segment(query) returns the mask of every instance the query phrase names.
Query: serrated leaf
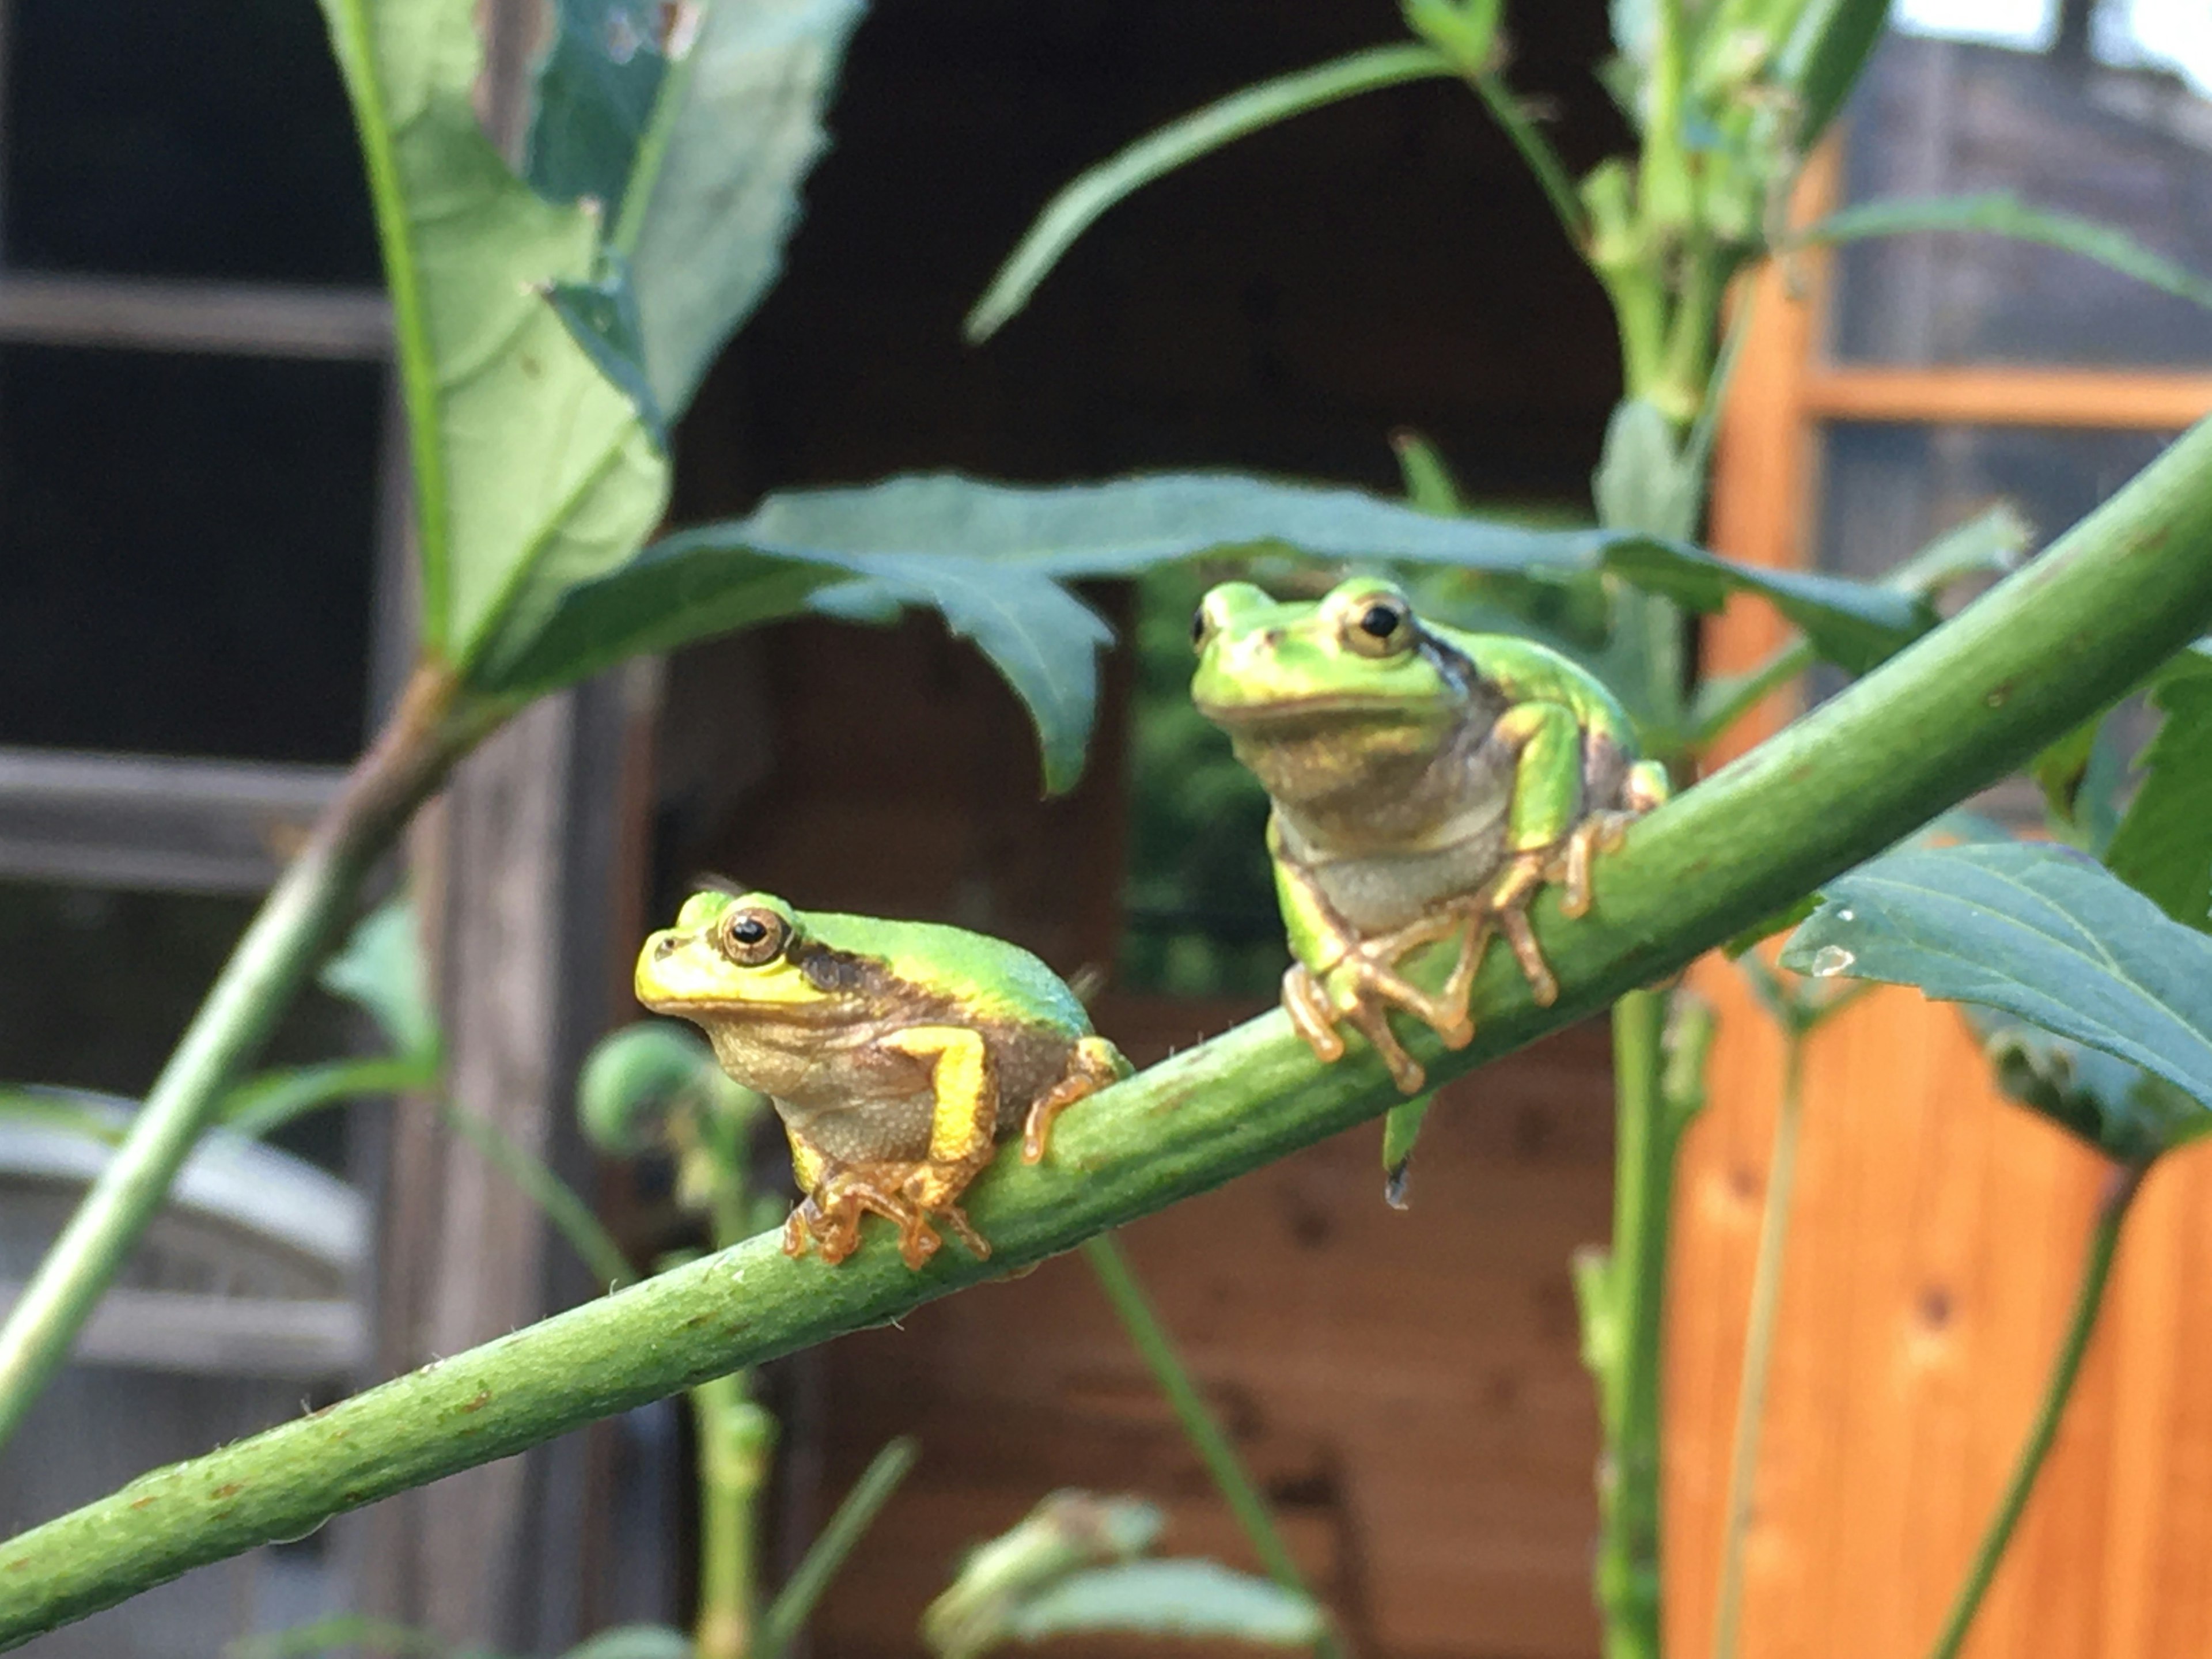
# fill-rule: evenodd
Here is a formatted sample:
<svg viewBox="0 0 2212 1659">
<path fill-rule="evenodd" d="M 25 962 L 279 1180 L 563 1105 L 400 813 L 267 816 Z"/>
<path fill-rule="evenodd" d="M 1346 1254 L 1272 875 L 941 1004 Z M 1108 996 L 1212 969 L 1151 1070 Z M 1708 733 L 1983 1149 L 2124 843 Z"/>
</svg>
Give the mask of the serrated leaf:
<svg viewBox="0 0 2212 1659">
<path fill-rule="evenodd" d="M 2023 203 L 2008 192 L 1998 191 L 1961 197 L 1875 201 L 1841 210 L 1797 234 L 1798 244 L 1834 245 L 1854 240 L 1923 232 L 1983 233 L 2040 244 L 2094 261 L 2176 297 L 2212 309 L 2212 281 L 2160 256 L 2113 227 Z"/>
<path fill-rule="evenodd" d="M 2160 1076 L 2203 1107 L 2212 1107 L 2212 939 L 2173 921 L 2142 896 L 2082 854 L 2049 844 L 2001 842 L 1894 850 L 1828 884 L 1820 909 L 1796 932 L 1781 957 L 1784 967 L 1819 978 L 1844 975 L 1915 986 L 1936 999 L 1989 1006 Z M 2147 1133 L 2172 1145 L 2175 1127 L 2128 1121 L 2100 1125 L 2096 1139 L 2110 1151 L 2129 1157 Z"/>
<path fill-rule="evenodd" d="M 1998 1086 L 2005 1094 L 2125 1162 L 2147 1158 L 2212 1128 L 2212 1117 L 2171 1083 L 2106 1054 L 2059 1036 L 1995 1010 L 1962 1005 L 1960 1011 L 1981 1042 Z"/>
<path fill-rule="evenodd" d="M 428 995 L 411 906 L 403 896 L 388 902 L 359 922 L 340 951 L 324 966 L 318 979 L 326 991 L 356 1004 L 371 1015 L 399 1055 L 413 1057 L 435 1054 L 440 1045 L 436 1017 Z"/>
<path fill-rule="evenodd" d="M 509 170 L 480 129 L 471 97 L 481 54 L 470 7 L 453 0 L 321 0 L 367 157 L 389 283 L 418 502 L 424 643 L 466 672 L 501 629 L 528 630 L 562 585 L 609 567 L 631 551 L 661 513 L 667 477 L 628 398 L 599 371 L 540 295 L 550 286 L 586 280 L 594 266 L 599 224 L 590 210 L 548 202 Z"/>
<path fill-rule="evenodd" d="M 1006 1632 L 1012 1639 L 1029 1642 L 1074 1634 L 1115 1632 L 1194 1639 L 1213 1638 L 1284 1647 L 1310 1645 L 1323 1631 L 1322 1615 L 1310 1598 L 1279 1585 L 1200 1559 L 1141 1560 L 1073 1573 L 1011 1609 Z"/>
<path fill-rule="evenodd" d="M 1722 610 L 1730 592 L 1754 592 L 1768 600 L 1802 632 L 1816 653 L 1856 674 L 1869 671 L 1934 627 L 1940 617 L 1926 599 L 1887 586 L 1866 585 L 1816 573 L 1743 566 L 1686 545 L 1645 540 L 1610 548 L 1603 556 L 1604 567 L 1625 580 L 1706 614 Z"/>
<path fill-rule="evenodd" d="M 662 21 L 691 9 L 662 5 L 655 0 L 553 0 L 554 39 L 537 70 L 532 123 L 526 141 L 525 175 L 539 194 L 554 202 L 597 201 L 604 225 L 618 222 L 637 157 L 669 68 Z"/>
<path fill-rule="evenodd" d="M 2192 648 L 2162 674 L 2151 693 L 2151 702 L 2162 712 L 2163 720 L 2137 762 L 2147 775 L 2104 854 L 2109 867 L 2177 921 L 2199 931 L 2212 932 L 2212 653 Z"/>
<path fill-rule="evenodd" d="M 631 398 L 640 421 L 659 454 L 667 455 L 667 421 L 646 373 L 641 321 L 627 263 L 619 254 L 608 252 L 593 279 L 586 283 L 555 284 L 545 296 L 557 316 L 600 372 Z"/>
<path fill-rule="evenodd" d="M 641 154 L 642 207 L 634 204 L 635 240 L 625 241 L 644 331 L 647 376 L 659 405 L 672 419 L 681 415 L 721 347 L 757 307 L 781 270 L 783 249 L 799 216 L 799 186 L 829 143 L 821 116 L 834 92 L 847 44 L 864 12 L 863 0 L 708 0 L 696 39 L 665 92 L 681 101 L 654 117 L 654 128 L 665 135 L 659 155 Z"/>
</svg>

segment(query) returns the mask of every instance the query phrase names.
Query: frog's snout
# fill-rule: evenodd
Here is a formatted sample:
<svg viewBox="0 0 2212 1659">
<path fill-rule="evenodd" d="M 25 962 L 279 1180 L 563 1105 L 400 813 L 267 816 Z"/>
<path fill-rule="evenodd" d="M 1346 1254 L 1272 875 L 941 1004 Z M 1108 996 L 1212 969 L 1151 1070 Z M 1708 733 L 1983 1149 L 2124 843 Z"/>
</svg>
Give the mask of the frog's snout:
<svg viewBox="0 0 2212 1659">
<path fill-rule="evenodd" d="M 655 961 L 664 960 L 678 948 L 678 941 L 671 932 L 660 932 L 649 938 L 647 947 L 651 958 Z"/>
</svg>

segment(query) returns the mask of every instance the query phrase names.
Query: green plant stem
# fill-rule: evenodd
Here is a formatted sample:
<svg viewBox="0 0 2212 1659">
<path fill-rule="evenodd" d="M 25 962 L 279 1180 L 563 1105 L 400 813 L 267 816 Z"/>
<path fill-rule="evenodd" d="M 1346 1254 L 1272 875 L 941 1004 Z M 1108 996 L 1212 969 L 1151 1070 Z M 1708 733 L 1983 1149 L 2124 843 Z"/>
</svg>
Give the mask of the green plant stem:
<svg viewBox="0 0 2212 1659">
<path fill-rule="evenodd" d="M 1111 1235 L 1103 1233 L 1085 1240 L 1081 1249 L 1102 1289 L 1177 1418 L 1178 1423 L 1247 1537 L 1265 1571 L 1279 1585 L 1316 1600 L 1274 1523 L 1271 1511 L 1185 1367 L 1172 1339 Z M 1328 1656 L 1340 1656 L 1343 1648 L 1332 1630 L 1326 1627 L 1315 1651 Z"/>
<path fill-rule="evenodd" d="M 1598 1372 L 1605 1444 L 1599 1482 L 1601 1524 L 1595 1579 L 1607 1659 L 1656 1659 L 1660 1650 L 1661 1561 L 1661 1425 L 1665 1278 L 1673 1178 L 1680 1127 L 1662 1089 L 1664 1000 L 1656 992 L 1637 990 L 1622 996 L 1612 1012 L 1617 1102 L 1613 1255 L 1601 1279 L 1608 1334 Z"/>
<path fill-rule="evenodd" d="M 21 1640 L 210 1560 L 311 1530 L 331 1515 L 524 1449 L 598 1418 L 852 1329 L 885 1322 L 933 1297 L 1022 1267 L 1384 1112 L 1401 1098 L 1367 1050 L 1320 1065 L 1277 1011 L 1184 1051 L 1085 1103 L 1057 1124 L 1052 1158 L 1033 1168 L 1006 1159 L 973 1188 L 969 1216 L 996 1249 L 981 1262 L 953 1244 L 912 1273 L 875 1227 L 862 1250 L 838 1267 L 785 1257 L 767 1235 L 383 1384 L 339 1405 L 144 1477 L 122 1491 L 0 1545 L 0 1641 Z M 1539 1009 L 1505 952 L 1487 964 L 1475 991 L 1485 1018 L 1467 1048 L 1448 1052 L 1424 1029 L 1405 1038 L 1438 1085 L 1668 975 L 2019 765 L 2197 636 L 2212 617 L 2212 425 L 2200 424 L 2034 562 L 1887 664 L 1631 830 L 1622 848 L 1598 861 L 1592 913 L 1567 923 L 1549 892 L 1534 907 L 1534 927 L 1561 984 L 1556 1004 Z M 1440 983 L 1449 948 L 1408 966 Z"/>
<path fill-rule="evenodd" d="M 229 1085 L 260 1047 L 347 919 L 363 878 L 477 732 L 469 721 L 457 718 L 455 683 L 441 669 L 419 668 L 383 732 L 356 764 L 306 845 L 280 876 L 159 1076 L 126 1136 L 36 1270 L 0 1332 L 0 1443 L 13 1433 L 68 1352 L 76 1333 L 163 1202 L 176 1175 L 222 1105 Z"/>
<path fill-rule="evenodd" d="M 1716 1659 L 1735 1659 L 1738 1646 L 1742 1598 L 1745 1545 L 1753 1516 L 1760 1438 L 1775 1341 L 1802 1124 L 1803 1066 L 1807 1032 L 1803 1025 L 1787 1023 L 1782 1085 L 1758 1240 L 1723 1514 L 1723 1542 L 1713 1648 Z"/>
<path fill-rule="evenodd" d="M 755 1510 L 774 1440 L 772 1419 L 749 1396 L 750 1375 L 741 1372 L 706 1379 L 690 1391 L 696 1430 L 700 1499 L 699 1591 L 694 1644 L 696 1659 L 745 1659 L 753 1650 L 755 1623 L 756 1545 Z"/>
<path fill-rule="evenodd" d="M 2145 1163 L 2115 1169 L 2096 1217 L 2075 1304 L 2042 1399 L 2017 1463 L 1931 1654 L 1931 1659 L 1955 1659 L 2008 1548 L 2057 1433 L 2095 1330 L 2123 1226 L 2150 1165 Z"/>
<path fill-rule="evenodd" d="M 781 1659 L 805 1626 L 843 1562 L 911 1468 L 919 1453 L 916 1442 L 902 1436 L 890 1442 L 881 1449 L 831 1516 L 768 1610 L 760 1626 L 757 1659 Z"/>
<path fill-rule="evenodd" d="M 1589 232 L 1589 216 L 1566 167 L 1546 137 L 1522 111 L 1500 74 L 1482 71 L 1467 77 L 1539 184 L 1573 247 L 1585 251 Z"/>
</svg>

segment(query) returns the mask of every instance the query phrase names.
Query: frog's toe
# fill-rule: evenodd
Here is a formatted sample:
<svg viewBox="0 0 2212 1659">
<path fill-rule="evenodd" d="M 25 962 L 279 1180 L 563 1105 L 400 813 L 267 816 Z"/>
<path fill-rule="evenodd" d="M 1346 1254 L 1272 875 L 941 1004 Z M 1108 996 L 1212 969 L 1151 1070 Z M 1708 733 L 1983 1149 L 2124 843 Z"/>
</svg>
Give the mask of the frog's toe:
<svg viewBox="0 0 2212 1659">
<path fill-rule="evenodd" d="M 1518 906 L 1497 912 L 1497 919 L 1528 983 L 1534 1000 L 1546 1008 L 1556 1002 L 1559 989 L 1522 908 Z"/>
<path fill-rule="evenodd" d="M 1346 1045 L 1335 1028 L 1336 1012 L 1330 1006 L 1316 981 L 1302 963 L 1293 963 L 1285 974 L 1282 983 L 1282 1005 L 1294 1028 L 1322 1062 L 1331 1063 L 1342 1057 Z"/>
<path fill-rule="evenodd" d="M 1068 1073 L 1054 1085 L 1032 1103 L 1025 1117 L 1022 1155 L 1025 1163 L 1040 1163 L 1047 1152 L 1051 1128 L 1058 1115 L 1068 1107 L 1129 1074 L 1129 1065 L 1112 1044 L 1103 1038 L 1092 1036 L 1079 1040 L 1070 1058 Z"/>
</svg>

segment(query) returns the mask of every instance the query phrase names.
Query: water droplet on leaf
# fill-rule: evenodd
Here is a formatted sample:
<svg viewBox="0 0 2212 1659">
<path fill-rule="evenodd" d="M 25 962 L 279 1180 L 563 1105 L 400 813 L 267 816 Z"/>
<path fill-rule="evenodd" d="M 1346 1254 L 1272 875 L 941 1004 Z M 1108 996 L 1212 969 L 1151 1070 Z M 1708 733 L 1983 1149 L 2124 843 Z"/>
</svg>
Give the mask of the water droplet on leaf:
<svg viewBox="0 0 2212 1659">
<path fill-rule="evenodd" d="M 1856 962 L 1855 953 L 1837 945 L 1823 945 L 1814 953 L 1810 968 L 1812 976 L 1820 978 L 1831 977 L 1842 974 Z"/>
</svg>

